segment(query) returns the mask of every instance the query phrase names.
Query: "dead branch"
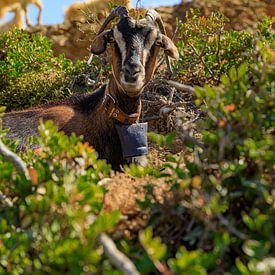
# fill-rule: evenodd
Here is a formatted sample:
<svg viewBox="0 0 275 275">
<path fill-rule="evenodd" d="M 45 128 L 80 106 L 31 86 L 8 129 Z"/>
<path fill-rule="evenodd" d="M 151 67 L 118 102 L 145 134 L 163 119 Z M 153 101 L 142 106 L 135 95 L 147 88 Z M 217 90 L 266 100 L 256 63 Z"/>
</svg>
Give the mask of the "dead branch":
<svg viewBox="0 0 275 275">
<path fill-rule="evenodd" d="M 176 103 L 162 106 L 159 110 L 159 115 L 150 117 L 144 119 L 145 122 L 147 122 L 155 120 L 162 119 L 163 117 L 168 115 L 179 107 L 185 104 L 182 102 L 178 102 Z"/>
<path fill-rule="evenodd" d="M 99 238 L 100 241 L 104 248 L 105 253 L 106 253 L 110 260 L 116 267 L 124 272 L 124 274 L 129 275 L 138 275 L 140 274 L 137 270 L 135 266 L 130 259 L 123 254 L 123 253 L 118 250 L 113 240 L 104 233 L 102 233 Z"/>
<path fill-rule="evenodd" d="M 180 83 L 172 80 L 168 80 L 167 83 L 176 89 L 176 90 L 181 91 L 187 92 L 192 94 L 195 95 L 195 89 L 191 86 Z"/>
<path fill-rule="evenodd" d="M 198 115 L 189 121 L 183 124 L 182 123 L 182 127 L 185 127 L 195 122 L 199 119 L 200 119 L 202 113 L 200 113 L 202 112 L 198 113 Z"/>
<path fill-rule="evenodd" d="M 180 129 L 182 130 L 178 131 L 177 132 L 182 141 L 186 141 L 190 142 L 199 147 L 203 149 L 204 151 L 205 147 L 204 144 L 197 139 L 189 135 L 186 130 Z"/>
<path fill-rule="evenodd" d="M 0 154 L 4 156 L 5 158 L 11 162 L 12 162 L 19 174 L 24 175 L 29 181 L 30 177 L 27 168 L 26 164 L 21 160 L 21 158 L 7 148 L 1 140 L 0 138 Z"/>
</svg>

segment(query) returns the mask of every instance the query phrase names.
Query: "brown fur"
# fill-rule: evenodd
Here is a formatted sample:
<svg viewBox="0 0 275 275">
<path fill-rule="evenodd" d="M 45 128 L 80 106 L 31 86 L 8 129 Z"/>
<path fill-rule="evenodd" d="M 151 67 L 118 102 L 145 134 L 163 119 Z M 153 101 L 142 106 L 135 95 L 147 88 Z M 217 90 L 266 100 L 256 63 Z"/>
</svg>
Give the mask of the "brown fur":
<svg viewBox="0 0 275 275">
<path fill-rule="evenodd" d="M 99 154 L 99 158 L 105 159 L 112 164 L 113 169 L 118 170 L 120 169 L 120 165 L 124 163 L 122 156 L 120 142 L 118 135 L 115 128 L 115 124 L 114 120 L 109 119 L 102 105 L 102 101 L 106 91 L 105 86 L 96 92 L 100 94 L 98 102 L 95 107 L 88 113 L 82 111 L 77 104 L 71 103 L 72 99 L 62 102 L 58 102 L 56 106 L 47 106 L 16 112 L 7 113 L 3 118 L 3 128 L 10 128 L 8 136 L 10 138 L 16 138 L 22 141 L 19 148 L 21 150 L 28 136 L 37 136 L 38 134 L 37 128 L 39 120 L 53 120 L 58 129 L 68 135 L 72 133 L 84 136 L 84 140 L 93 146 Z M 123 109 L 125 113 L 131 114 L 132 112 L 141 112 L 141 104 L 140 97 L 134 99 L 129 97 L 125 94 L 120 92 L 113 78 L 111 77 L 109 88 L 114 96 L 115 95 L 119 103 L 119 107 Z"/>
</svg>

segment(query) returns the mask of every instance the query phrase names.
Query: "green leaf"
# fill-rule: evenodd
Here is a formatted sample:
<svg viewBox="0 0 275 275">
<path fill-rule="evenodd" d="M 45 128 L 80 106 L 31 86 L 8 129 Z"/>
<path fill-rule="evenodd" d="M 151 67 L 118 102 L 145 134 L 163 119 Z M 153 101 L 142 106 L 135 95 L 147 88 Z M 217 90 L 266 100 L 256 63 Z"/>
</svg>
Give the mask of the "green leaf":
<svg viewBox="0 0 275 275">
<path fill-rule="evenodd" d="M 247 74 L 248 68 L 246 63 L 241 64 L 238 68 L 237 73 L 238 71 L 238 78 L 240 79 L 245 75 Z"/>
<path fill-rule="evenodd" d="M 161 260 L 165 257 L 166 253 L 166 247 L 163 243 L 162 245 L 160 238 L 158 237 L 153 238 L 152 229 L 148 227 L 148 228 L 141 232 L 140 231 L 139 238 L 139 239 L 142 245 L 153 262 L 159 260 Z"/>
<path fill-rule="evenodd" d="M 251 274 L 247 267 L 245 266 L 239 258 L 237 258 L 236 261 L 236 265 L 241 274 L 245 275 L 249 275 Z"/>
</svg>

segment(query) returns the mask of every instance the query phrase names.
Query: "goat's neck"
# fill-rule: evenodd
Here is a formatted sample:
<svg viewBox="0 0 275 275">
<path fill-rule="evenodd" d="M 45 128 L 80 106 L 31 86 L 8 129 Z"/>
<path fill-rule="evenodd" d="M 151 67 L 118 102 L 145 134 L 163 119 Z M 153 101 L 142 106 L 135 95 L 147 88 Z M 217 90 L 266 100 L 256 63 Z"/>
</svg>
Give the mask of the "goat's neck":
<svg viewBox="0 0 275 275">
<path fill-rule="evenodd" d="M 119 87 L 118 86 L 113 75 L 112 75 L 110 79 L 107 92 L 111 94 L 111 95 L 115 97 L 118 107 L 127 114 L 129 115 L 135 113 L 140 113 L 141 111 L 141 97 L 140 95 L 136 97 L 130 97 Z"/>
</svg>

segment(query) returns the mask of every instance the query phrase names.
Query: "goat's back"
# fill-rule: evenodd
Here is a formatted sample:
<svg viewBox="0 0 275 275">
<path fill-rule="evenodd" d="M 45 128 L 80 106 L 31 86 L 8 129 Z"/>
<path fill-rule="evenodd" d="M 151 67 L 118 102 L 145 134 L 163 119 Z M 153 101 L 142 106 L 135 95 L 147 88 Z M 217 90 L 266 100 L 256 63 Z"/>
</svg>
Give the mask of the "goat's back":
<svg viewBox="0 0 275 275">
<path fill-rule="evenodd" d="M 38 136 L 38 127 L 40 120 L 46 121 L 48 120 L 52 120 L 59 130 L 63 131 L 67 134 L 75 133 L 78 135 L 86 134 L 88 124 L 90 123 L 89 118 L 90 113 L 94 110 L 103 97 L 105 92 L 105 85 L 93 93 L 80 95 L 76 95 L 61 101 L 48 103 L 39 107 L 22 111 L 12 112 L 5 114 L 2 119 L 3 121 L 3 129 L 9 129 L 7 137 L 11 139 L 20 139 L 24 144 L 29 136 Z"/>
</svg>

